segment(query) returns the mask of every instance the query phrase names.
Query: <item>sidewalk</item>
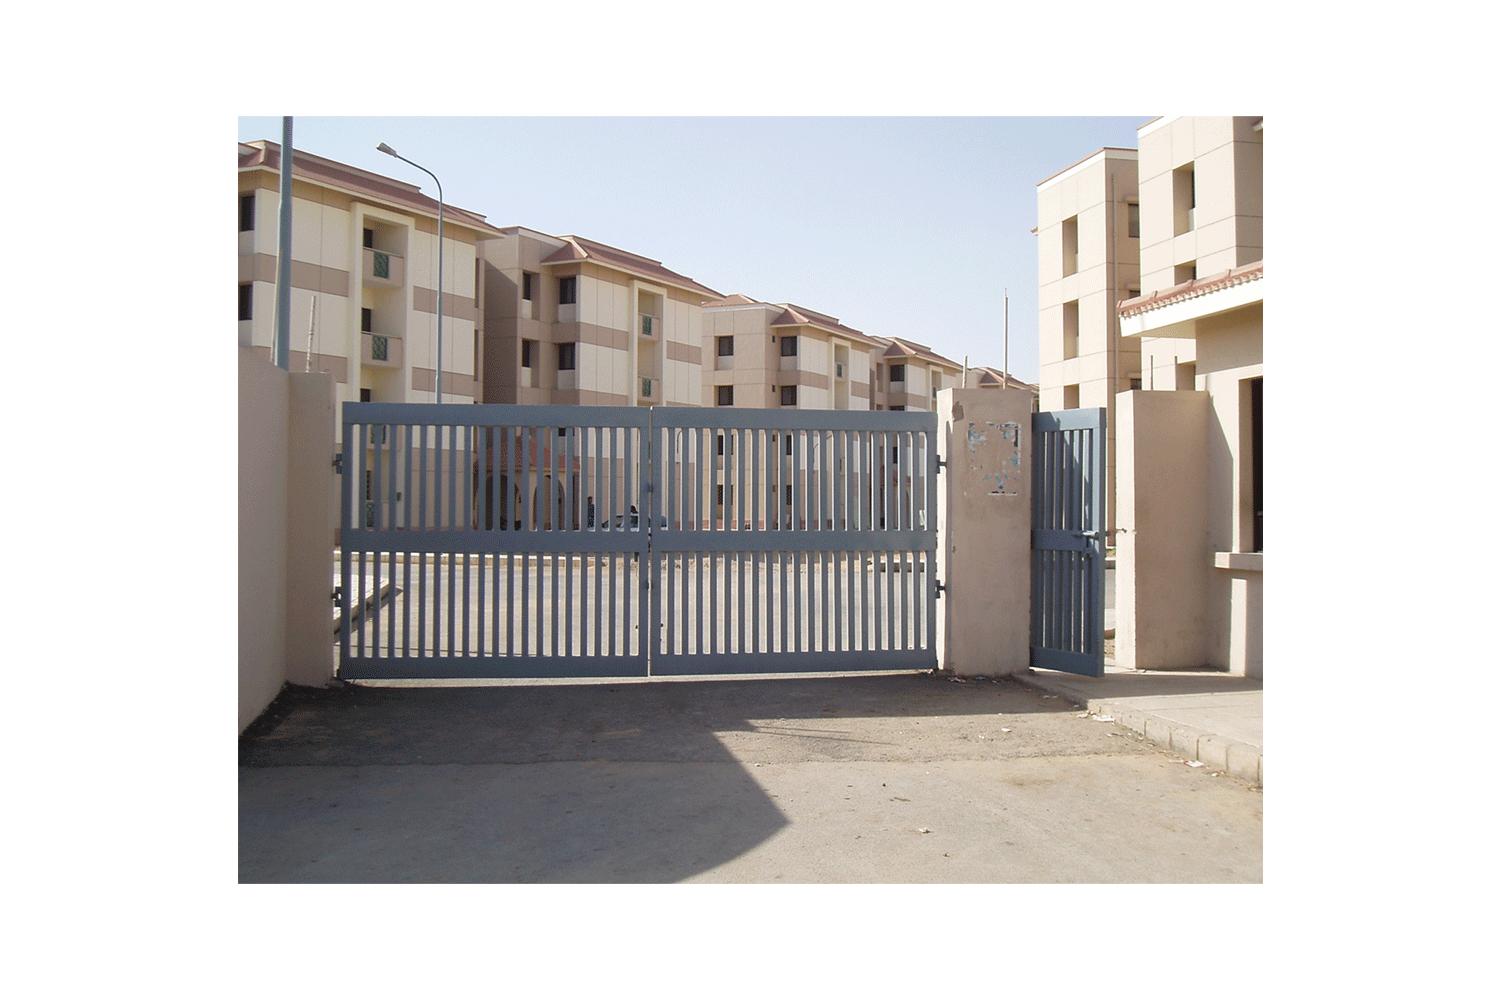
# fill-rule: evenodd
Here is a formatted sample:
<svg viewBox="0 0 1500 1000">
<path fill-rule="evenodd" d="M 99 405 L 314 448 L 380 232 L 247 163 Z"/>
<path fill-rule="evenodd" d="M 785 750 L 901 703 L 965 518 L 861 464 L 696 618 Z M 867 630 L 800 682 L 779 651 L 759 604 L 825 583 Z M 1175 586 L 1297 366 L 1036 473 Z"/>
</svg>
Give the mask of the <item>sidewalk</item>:
<svg viewBox="0 0 1500 1000">
<path fill-rule="evenodd" d="M 1136 671 L 1107 666 L 1104 677 L 1092 678 L 1036 668 L 1012 677 L 1020 682 L 1069 699 L 1095 715 L 1104 716 L 1189 759 L 1259 785 L 1263 784 L 1263 693 L 1261 680 L 1208 671 Z"/>
</svg>

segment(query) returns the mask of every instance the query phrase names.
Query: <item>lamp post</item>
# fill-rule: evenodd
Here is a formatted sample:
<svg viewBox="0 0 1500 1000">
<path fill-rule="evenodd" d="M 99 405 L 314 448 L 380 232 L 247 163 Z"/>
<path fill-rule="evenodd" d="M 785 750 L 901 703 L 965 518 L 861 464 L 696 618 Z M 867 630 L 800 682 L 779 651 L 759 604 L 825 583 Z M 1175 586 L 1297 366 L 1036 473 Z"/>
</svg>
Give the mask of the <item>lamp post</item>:
<svg viewBox="0 0 1500 1000">
<path fill-rule="evenodd" d="M 377 146 L 377 150 L 409 164 L 424 172 L 433 179 L 438 191 L 438 274 L 436 295 L 437 301 L 437 330 L 435 395 L 437 404 L 442 402 L 443 308 L 443 229 L 444 223 L 442 183 L 433 172 L 398 153 L 386 143 L 382 142 Z"/>
</svg>

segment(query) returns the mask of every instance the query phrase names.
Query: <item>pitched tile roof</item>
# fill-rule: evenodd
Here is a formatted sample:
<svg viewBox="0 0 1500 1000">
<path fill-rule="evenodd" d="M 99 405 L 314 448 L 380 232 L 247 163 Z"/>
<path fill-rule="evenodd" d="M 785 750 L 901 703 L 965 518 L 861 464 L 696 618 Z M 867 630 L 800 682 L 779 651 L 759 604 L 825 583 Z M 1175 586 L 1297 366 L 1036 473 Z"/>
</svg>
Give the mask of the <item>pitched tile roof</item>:
<svg viewBox="0 0 1500 1000">
<path fill-rule="evenodd" d="M 963 366 L 958 362 L 938 354 L 926 345 L 900 338 L 892 338 L 876 337 L 875 339 L 887 345 L 883 356 L 890 359 L 917 358 L 960 370 Z"/>
<path fill-rule="evenodd" d="M 722 298 L 720 293 L 686 276 L 666 268 L 658 261 L 576 235 L 560 236 L 565 245 L 543 259 L 542 264 L 562 264 L 588 261 L 699 293 L 708 298 Z"/>
<path fill-rule="evenodd" d="M 311 182 L 336 187 L 404 208 L 412 209 L 435 218 L 438 212 L 438 201 L 421 193 L 418 186 L 370 172 L 299 150 L 294 150 L 293 177 Z M 238 149 L 238 169 L 266 169 L 279 173 L 282 147 L 270 140 L 257 140 L 249 143 L 240 143 Z M 487 235 L 496 235 L 500 232 L 481 215 L 444 202 L 443 213 L 445 221 L 466 227 Z"/>
<path fill-rule="evenodd" d="M 1037 386 L 1023 381 L 1012 375 L 1006 376 L 1001 370 L 986 366 L 978 366 L 970 369 L 971 374 L 978 373 L 978 386 L 1003 385 L 1013 388 L 1024 389 L 1036 394 L 1039 390 Z"/>
<path fill-rule="evenodd" d="M 835 317 L 800 306 L 788 303 L 783 305 L 782 311 L 770 325 L 772 327 L 809 326 L 838 334 L 871 345 L 878 343 L 876 339 L 860 330 L 845 325 Z"/>
<path fill-rule="evenodd" d="M 1263 261 L 1257 261 L 1209 276 L 1195 279 L 1158 291 L 1119 302 L 1117 307 L 1120 317 L 1128 317 L 1242 284 L 1262 279 L 1264 268 Z"/>
</svg>

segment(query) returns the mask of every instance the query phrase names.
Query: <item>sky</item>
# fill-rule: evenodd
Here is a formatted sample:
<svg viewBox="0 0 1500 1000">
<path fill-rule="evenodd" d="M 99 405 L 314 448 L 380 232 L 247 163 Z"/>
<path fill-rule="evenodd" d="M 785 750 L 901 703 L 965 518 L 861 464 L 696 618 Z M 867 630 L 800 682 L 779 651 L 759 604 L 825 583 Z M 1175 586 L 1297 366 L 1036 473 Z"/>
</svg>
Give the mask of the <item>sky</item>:
<svg viewBox="0 0 1500 1000">
<path fill-rule="evenodd" d="M 382 140 L 442 178 L 446 202 L 481 214 L 497 226 L 521 225 L 555 235 L 577 234 L 649 257 L 725 294 L 739 292 L 766 302 L 792 302 L 831 315 L 867 333 L 911 339 L 970 365 L 1002 366 L 1002 289 L 1010 289 L 1010 370 L 1033 383 L 1037 375 L 1035 184 L 1103 145 L 1132 147 L 1144 115 L 1126 118 L 296 118 L 295 148 L 413 183 L 435 196 L 430 177 L 375 150 Z M 281 139 L 280 118 L 240 118 L 239 140 Z"/>
</svg>

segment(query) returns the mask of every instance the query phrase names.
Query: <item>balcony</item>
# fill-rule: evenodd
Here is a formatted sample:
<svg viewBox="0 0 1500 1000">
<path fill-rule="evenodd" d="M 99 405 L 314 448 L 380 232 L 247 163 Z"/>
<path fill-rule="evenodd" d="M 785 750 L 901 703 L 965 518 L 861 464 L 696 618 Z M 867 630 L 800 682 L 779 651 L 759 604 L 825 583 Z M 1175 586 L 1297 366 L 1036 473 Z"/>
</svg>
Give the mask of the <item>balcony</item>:
<svg viewBox="0 0 1500 1000">
<path fill-rule="evenodd" d="M 783 355 L 779 356 L 779 361 L 778 370 L 783 371 L 797 371 L 799 367 L 798 363 L 799 359 L 798 355 Z"/>
<path fill-rule="evenodd" d="M 734 355 L 716 355 L 714 368 L 719 371 L 730 370 L 734 369 Z"/>
<path fill-rule="evenodd" d="M 366 366 L 398 369 L 403 367 L 404 356 L 402 338 L 368 332 L 361 334 L 361 363 Z"/>
<path fill-rule="evenodd" d="M 398 287 L 404 284 L 404 260 L 401 256 L 385 251 L 367 247 L 362 249 L 363 263 L 363 280 L 365 284 L 383 287 Z"/>
<path fill-rule="evenodd" d="M 570 369 L 557 371 L 557 382 L 556 389 L 568 391 L 577 389 L 577 370 Z"/>
<path fill-rule="evenodd" d="M 535 368 L 529 365 L 525 365 L 520 368 L 519 382 L 520 387 L 527 388 L 536 388 L 538 384 Z"/>
<path fill-rule="evenodd" d="M 650 337 L 655 337 L 659 333 L 661 326 L 661 322 L 660 318 L 650 314 L 641 314 L 639 318 L 639 331 L 641 336 Z"/>
<path fill-rule="evenodd" d="M 532 299 L 520 299 L 519 312 L 520 319 L 531 319 L 536 318 L 534 306 Z"/>
<path fill-rule="evenodd" d="M 657 389 L 657 379 L 647 376 L 639 379 L 640 384 L 639 389 L 639 398 L 647 400 L 654 400 Z"/>
</svg>

